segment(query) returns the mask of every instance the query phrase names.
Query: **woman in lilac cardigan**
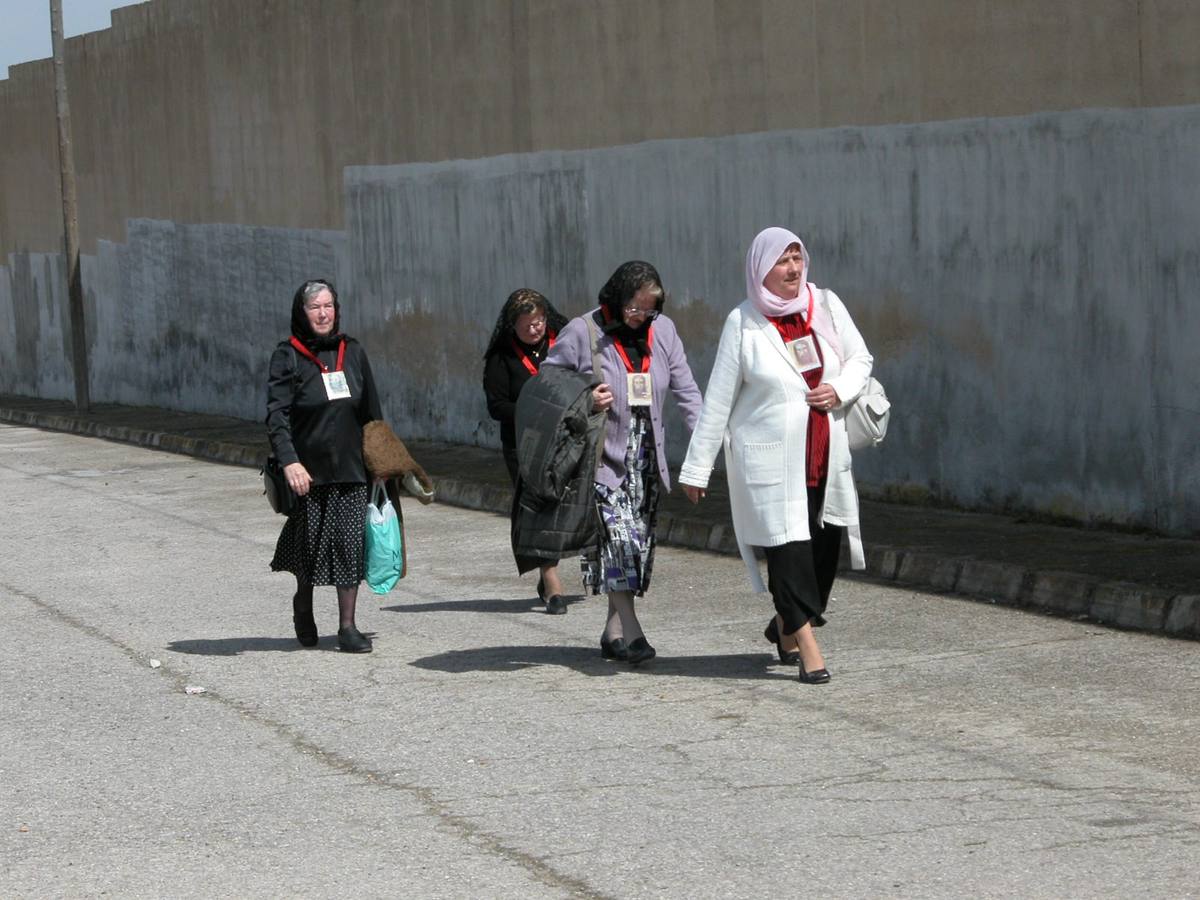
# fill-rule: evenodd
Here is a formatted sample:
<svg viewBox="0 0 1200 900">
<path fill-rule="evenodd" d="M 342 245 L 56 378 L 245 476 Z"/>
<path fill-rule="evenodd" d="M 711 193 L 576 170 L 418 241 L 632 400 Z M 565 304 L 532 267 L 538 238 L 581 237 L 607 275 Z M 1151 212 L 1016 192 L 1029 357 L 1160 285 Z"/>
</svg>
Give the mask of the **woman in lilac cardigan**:
<svg viewBox="0 0 1200 900">
<path fill-rule="evenodd" d="M 655 520 L 660 488 L 670 490 L 662 415 L 667 393 L 674 395 L 690 433 L 699 416 L 702 400 L 673 321 L 662 315 L 664 292 L 658 272 L 648 262 L 632 261 L 620 265 L 599 293 L 599 307 L 567 324 L 543 365 L 567 368 L 586 374 L 593 373 L 592 338 L 595 334 L 602 381 L 593 391 L 595 409 L 607 411 L 603 454 L 595 474 L 595 491 L 601 522 L 598 544 L 583 553 L 583 581 L 593 594 L 607 593 L 609 601 L 608 619 L 600 640 L 602 657 L 637 664 L 655 657 L 655 649 L 647 642 L 635 612 L 634 597 L 644 595 L 651 578 L 655 540 Z"/>
</svg>

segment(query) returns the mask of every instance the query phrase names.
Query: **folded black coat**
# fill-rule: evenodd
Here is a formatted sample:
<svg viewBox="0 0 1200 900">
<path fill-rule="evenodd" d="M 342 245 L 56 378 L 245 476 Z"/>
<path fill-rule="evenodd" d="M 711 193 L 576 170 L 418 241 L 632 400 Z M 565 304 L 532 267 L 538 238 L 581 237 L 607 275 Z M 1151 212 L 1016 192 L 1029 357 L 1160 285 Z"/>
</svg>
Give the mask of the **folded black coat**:
<svg viewBox="0 0 1200 900">
<path fill-rule="evenodd" d="M 592 413 L 592 390 L 597 382 L 593 376 L 543 364 L 538 375 L 525 384 L 516 404 L 515 425 L 519 473 L 512 509 L 512 547 L 519 572 L 525 573 L 541 564 L 574 555 L 595 542 L 598 525 L 593 486 L 598 446 L 603 439 L 606 413 Z"/>
</svg>

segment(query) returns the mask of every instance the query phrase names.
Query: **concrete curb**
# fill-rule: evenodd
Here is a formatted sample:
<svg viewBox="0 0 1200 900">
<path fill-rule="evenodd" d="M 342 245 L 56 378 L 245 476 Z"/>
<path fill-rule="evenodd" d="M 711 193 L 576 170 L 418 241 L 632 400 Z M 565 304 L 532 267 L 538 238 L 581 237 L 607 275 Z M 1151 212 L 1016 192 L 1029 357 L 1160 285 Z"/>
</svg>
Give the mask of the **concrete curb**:
<svg viewBox="0 0 1200 900">
<path fill-rule="evenodd" d="M 261 453 L 244 445 L 168 433 L 80 420 L 67 416 L 31 413 L 25 411 L 0 408 L 0 421 L 15 424 L 83 435 L 211 460 L 228 464 L 260 468 L 263 463 Z"/>
<path fill-rule="evenodd" d="M 868 547 L 866 575 L 882 581 L 958 595 L 971 599 L 1093 621 L 1121 628 L 1159 633 L 1178 638 L 1200 639 L 1200 594 L 1177 594 L 1127 582 L 1103 581 L 1076 573 L 1032 570 L 1016 565 L 880 545 Z M 0 408 L 0 421 L 111 440 L 232 465 L 259 468 L 262 464 L 262 451 L 239 444 L 81 420 L 72 417 Z M 739 554 L 732 528 L 728 523 L 714 523 L 661 513 L 657 524 L 662 544 L 729 555 Z M 511 489 L 450 477 L 437 478 L 437 502 L 507 516 L 511 506 Z"/>
</svg>

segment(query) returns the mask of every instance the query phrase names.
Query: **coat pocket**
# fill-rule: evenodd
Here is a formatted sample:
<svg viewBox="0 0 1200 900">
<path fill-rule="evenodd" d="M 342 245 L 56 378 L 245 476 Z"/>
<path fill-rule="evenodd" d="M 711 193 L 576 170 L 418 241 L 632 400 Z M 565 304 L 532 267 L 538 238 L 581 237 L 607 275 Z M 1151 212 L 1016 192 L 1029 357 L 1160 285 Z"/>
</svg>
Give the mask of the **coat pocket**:
<svg viewBox="0 0 1200 900">
<path fill-rule="evenodd" d="M 747 485 L 769 485 L 778 484 L 783 481 L 783 442 L 770 442 L 768 443 L 747 443 L 742 445 L 740 451 L 744 480 Z"/>
</svg>

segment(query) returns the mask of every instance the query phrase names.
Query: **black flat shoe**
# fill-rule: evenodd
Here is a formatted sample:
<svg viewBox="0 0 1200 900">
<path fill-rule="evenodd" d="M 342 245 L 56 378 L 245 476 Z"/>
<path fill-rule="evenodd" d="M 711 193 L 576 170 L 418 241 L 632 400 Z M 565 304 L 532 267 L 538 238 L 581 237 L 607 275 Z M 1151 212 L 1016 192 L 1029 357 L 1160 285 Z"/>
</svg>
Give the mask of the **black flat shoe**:
<svg viewBox="0 0 1200 900">
<path fill-rule="evenodd" d="M 354 625 L 338 629 L 338 649 L 344 652 L 353 653 L 367 653 L 372 651 L 372 642 L 360 632 Z"/>
<path fill-rule="evenodd" d="M 802 661 L 799 661 L 799 682 L 807 684 L 826 684 L 831 680 L 831 676 L 827 668 L 823 668 L 817 669 L 811 672 L 806 671 Z"/>
<path fill-rule="evenodd" d="M 317 627 L 314 620 L 311 601 L 305 604 L 300 603 L 298 594 L 293 596 L 293 619 L 296 637 L 299 643 L 305 647 L 312 647 L 317 645 L 319 638 Z"/>
<path fill-rule="evenodd" d="M 537 595 L 540 601 L 545 601 L 545 585 L 543 576 L 539 576 L 536 589 L 537 589 Z"/>
<path fill-rule="evenodd" d="M 764 637 L 770 642 L 776 645 L 777 652 L 780 664 L 795 665 L 800 662 L 800 655 L 798 651 L 785 651 L 782 646 L 776 620 L 773 616 L 768 625 L 764 631 Z"/>
<path fill-rule="evenodd" d="M 602 636 L 600 640 L 600 648 L 602 658 L 623 661 L 627 660 L 629 655 L 627 646 L 623 638 L 617 638 L 611 641 Z"/>
<path fill-rule="evenodd" d="M 637 665 L 645 661 L 653 659 L 656 655 L 656 651 L 643 636 L 636 639 L 628 643 L 627 648 L 627 661 L 632 665 Z"/>
<path fill-rule="evenodd" d="M 567 605 L 565 599 L 561 596 L 556 594 L 549 597 L 546 602 L 546 613 L 552 615 L 561 615 L 567 613 Z"/>
</svg>

